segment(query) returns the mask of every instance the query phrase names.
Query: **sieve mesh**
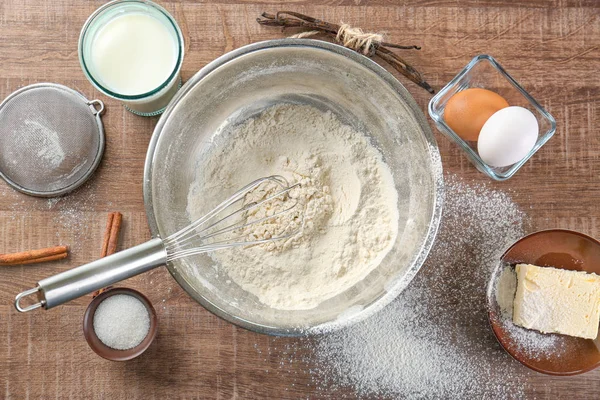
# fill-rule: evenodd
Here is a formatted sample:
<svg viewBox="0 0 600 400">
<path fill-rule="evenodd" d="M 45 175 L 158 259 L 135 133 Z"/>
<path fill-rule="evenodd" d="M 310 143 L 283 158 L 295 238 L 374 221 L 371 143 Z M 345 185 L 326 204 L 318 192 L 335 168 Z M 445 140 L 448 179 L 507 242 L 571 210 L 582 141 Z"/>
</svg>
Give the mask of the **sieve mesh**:
<svg viewBox="0 0 600 400">
<path fill-rule="evenodd" d="M 64 86 L 53 84 L 38 84 L 23 88 L 9 96 L 0 106 L 0 174 L 10 185 L 23 192 L 33 195 L 48 197 L 63 194 L 76 188 L 88 178 L 98 165 L 104 149 L 104 135 L 101 121 L 98 114 L 103 110 L 103 104 L 97 100 L 90 102 L 78 93 Z M 94 104 L 100 105 L 100 111 L 94 108 Z"/>
</svg>

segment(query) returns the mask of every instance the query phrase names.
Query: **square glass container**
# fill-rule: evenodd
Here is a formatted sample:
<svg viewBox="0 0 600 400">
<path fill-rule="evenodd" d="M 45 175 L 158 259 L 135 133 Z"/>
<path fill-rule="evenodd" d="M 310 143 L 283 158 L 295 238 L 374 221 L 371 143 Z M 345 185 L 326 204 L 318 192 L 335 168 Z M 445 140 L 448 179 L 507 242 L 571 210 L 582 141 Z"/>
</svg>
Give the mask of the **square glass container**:
<svg viewBox="0 0 600 400">
<path fill-rule="evenodd" d="M 488 55 L 478 55 L 455 77 L 433 97 L 429 104 L 428 110 L 431 117 L 440 131 L 458 145 L 477 169 L 495 180 L 501 181 L 511 178 L 531 156 L 552 137 L 556 129 L 556 121 L 537 101 L 514 80 L 494 58 Z M 517 163 L 504 167 L 493 167 L 485 163 L 480 157 L 477 151 L 477 141 L 466 141 L 456 134 L 445 122 L 444 115 L 446 104 L 453 95 L 468 88 L 483 88 L 493 91 L 505 98 L 510 106 L 521 106 L 532 112 L 537 120 L 539 128 L 537 141 L 531 151 Z"/>
</svg>

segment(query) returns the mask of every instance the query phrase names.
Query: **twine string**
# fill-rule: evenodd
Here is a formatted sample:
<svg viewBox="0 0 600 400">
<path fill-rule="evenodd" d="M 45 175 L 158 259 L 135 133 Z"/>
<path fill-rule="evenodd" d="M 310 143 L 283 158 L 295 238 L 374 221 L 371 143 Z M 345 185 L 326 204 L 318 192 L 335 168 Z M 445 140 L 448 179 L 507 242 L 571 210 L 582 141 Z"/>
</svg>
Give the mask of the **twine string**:
<svg viewBox="0 0 600 400">
<path fill-rule="evenodd" d="M 350 48 L 367 56 L 373 54 L 377 49 L 383 40 L 383 34 L 366 32 L 359 28 L 349 26 L 351 25 L 342 23 L 336 36 L 336 40 L 341 43 L 346 47 Z"/>
<path fill-rule="evenodd" d="M 336 35 L 336 41 L 344 46 L 354 50 L 367 56 L 372 56 L 383 41 L 383 35 L 378 33 L 364 32 L 361 28 L 353 27 L 347 24 L 342 23 Z M 305 38 L 314 36 L 323 33 L 314 29 L 313 31 L 300 32 L 300 33 L 290 36 L 290 38 Z"/>
<path fill-rule="evenodd" d="M 298 33 L 290 36 L 290 38 L 296 38 L 298 39 L 310 37 L 314 36 L 322 32 L 318 31 L 314 30 L 315 31 L 307 31 Z"/>
</svg>

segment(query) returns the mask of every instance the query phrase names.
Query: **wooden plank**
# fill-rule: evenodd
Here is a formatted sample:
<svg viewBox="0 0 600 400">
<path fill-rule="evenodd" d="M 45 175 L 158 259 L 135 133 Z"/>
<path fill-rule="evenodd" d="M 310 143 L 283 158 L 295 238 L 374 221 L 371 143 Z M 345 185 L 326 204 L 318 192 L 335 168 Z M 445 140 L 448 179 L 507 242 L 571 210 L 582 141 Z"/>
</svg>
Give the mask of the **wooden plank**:
<svg viewBox="0 0 600 400">
<path fill-rule="evenodd" d="M 158 269 L 123 283 L 147 294 L 159 313 L 160 328 L 157 340 L 145 355 L 129 363 L 113 363 L 98 358 L 87 346 L 80 328 L 89 296 L 53 310 L 21 316 L 10 305 L 16 293 L 33 286 L 37 280 L 97 258 L 107 213 L 116 210 L 124 213 L 123 248 L 149 239 L 142 196 L 142 178 L 145 152 L 157 119 L 137 117 L 125 111 L 119 103 L 102 95 L 83 77 L 77 57 L 77 41 L 82 23 L 104 1 L 53 0 L 5 0 L 0 3 L 0 98 L 29 83 L 48 81 L 62 83 L 107 104 L 107 112 L 103 119 L 107 138 L 106 153 L 100 168 L 87 185 L 59 200 L 36 199 L 19 194 L 0 181 L 0 253 L 59 244 L 71 245 L 71 254 L 68 260 L 46 264 L 0 268 L 0 398 L 12 399 L 33 398 L 149 398 L 323 398 L 356 397 L 349 387 L 338 393 L 322 387 L 308 371 L 316 366 L 299 340 L 267 337 L 236 328 L 207 312 L 188 297 L 164 269 Z M 263 11 L 292 9 L 335 22 L 340 20 L 374 31 L 385 32 L 391 42 L 422 45 L 423 49 L 402 54 L 421 70 L 435 89 L 444 86 L 475 54 L 488 53 L 497 58 L 511 74 L 551 112 L 559 123 L 556 135 L 512 180 L 494 184 L 474 169 L 457 148 L 433 127 L 447 172 L 509 192 L 531 218 L 533 228 L 569 228 L 600 237 L 600 184 L 600 136 L 596 133 L 600 120 L 600 6 L 596 0 L 468 1 L 424 0 L 387 1 L 333 0 L 298 0 L 293 2 L 186 0 L 161 3 L 178 19 L 186 39 L 186 55 L 182 73 L 185 80 L 222 53 L 250 43 L 285 36 L 278 29 L 259 26 L 254 19 Z M 600 370 L 579 376 L 562 379 L 533 374 L 524 388 L 528 397 L 585 399 L 600 397 Z M 430 95 L 399 76 L 425 113 Z"/>
</svg>

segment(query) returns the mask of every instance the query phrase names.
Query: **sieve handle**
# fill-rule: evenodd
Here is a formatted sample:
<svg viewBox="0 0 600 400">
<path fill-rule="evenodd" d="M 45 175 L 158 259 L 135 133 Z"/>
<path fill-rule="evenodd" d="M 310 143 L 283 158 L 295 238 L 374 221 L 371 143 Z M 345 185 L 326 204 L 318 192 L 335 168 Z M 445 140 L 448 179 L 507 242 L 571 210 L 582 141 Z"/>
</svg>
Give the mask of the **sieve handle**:
<svg viewBox="0 0 600 400">
<path fill-rule="evenodd" d="M 15 307 L 20 312 L 26 312 L 41 307 L 49 309 L 118 282 L 166 264 L 167 260 L 167 253 L 162 239 L 156 238 L 134 247 L 100 259 L 90 263 L 61 273 L 39 281 L 37 287 L 23 292 L 15 297 Z M 21 306 L 21 300 L 36 293 L 39 302 L 28 306 Z"/>
</svg>

